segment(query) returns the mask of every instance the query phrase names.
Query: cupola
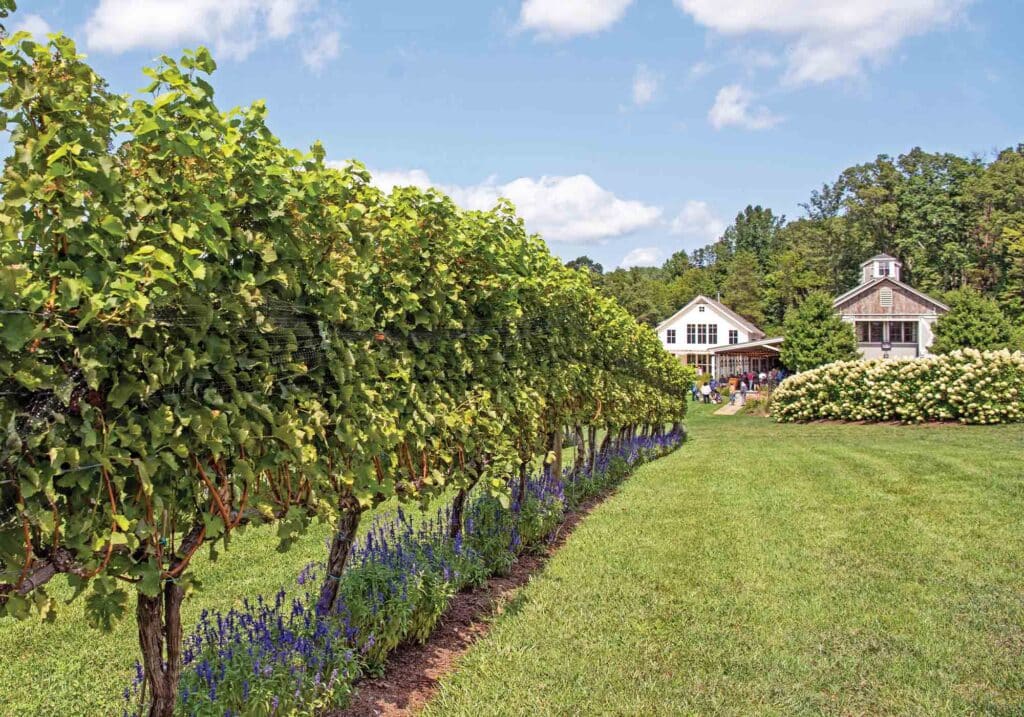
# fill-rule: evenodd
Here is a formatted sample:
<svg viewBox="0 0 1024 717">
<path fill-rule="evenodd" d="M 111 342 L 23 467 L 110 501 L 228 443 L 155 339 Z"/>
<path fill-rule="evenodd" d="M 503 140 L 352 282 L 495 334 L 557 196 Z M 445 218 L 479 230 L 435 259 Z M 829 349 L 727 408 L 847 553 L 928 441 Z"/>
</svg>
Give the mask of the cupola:
<svg viewBox="0 0 1024 717">
<path fill-rule="evenodd" d="M 861 283 L 867 283 L 876 279 L 884 277 L 889 277 L 899 281 L 901 272 L 902 264 L 897 258 L 887 254 L 881 254 L 873 257 L 862 264 L 861 267 L 862 272 Z"/>
</svg>

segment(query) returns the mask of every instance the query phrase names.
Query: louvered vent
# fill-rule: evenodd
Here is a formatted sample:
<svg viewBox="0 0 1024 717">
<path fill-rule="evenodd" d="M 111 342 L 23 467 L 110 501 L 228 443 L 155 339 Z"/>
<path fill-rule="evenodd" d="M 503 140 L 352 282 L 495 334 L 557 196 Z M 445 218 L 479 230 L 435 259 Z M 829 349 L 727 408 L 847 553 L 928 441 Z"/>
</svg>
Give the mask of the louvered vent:
<svg viewBox="0 0 1024 717">
<path fill-rule="evenodd" d="M 888 288 L 882 288 L 880 291 L 880 305 L 883 307 L 888 308 L 893 306 L 893 294 L 892 289 Z"/>
</svg>

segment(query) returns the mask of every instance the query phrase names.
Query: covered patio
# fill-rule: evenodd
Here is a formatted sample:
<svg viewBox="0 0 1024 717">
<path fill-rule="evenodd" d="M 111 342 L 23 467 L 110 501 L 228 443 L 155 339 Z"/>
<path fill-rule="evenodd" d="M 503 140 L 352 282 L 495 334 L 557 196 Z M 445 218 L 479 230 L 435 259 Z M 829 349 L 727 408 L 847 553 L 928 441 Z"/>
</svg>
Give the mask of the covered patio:
<svg viewBox="0 0 1024 717">
<path fill-rule="evenodd" d="M 773 369 L 782 367 L 779 355 L 783 337 L 775 337 L 739 344 L 726 345 L 710 348 L 708 352 L 712 358 L 712 371 L 714 376 L 735 376 L 746 372 L 767 373 Z"/>
</svg>

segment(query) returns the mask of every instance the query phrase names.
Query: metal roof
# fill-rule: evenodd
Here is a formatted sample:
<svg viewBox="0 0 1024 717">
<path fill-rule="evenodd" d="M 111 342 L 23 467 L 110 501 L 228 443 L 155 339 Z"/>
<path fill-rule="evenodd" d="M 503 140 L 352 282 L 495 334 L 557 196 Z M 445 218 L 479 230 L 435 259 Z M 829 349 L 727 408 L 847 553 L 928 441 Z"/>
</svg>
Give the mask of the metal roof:
<svg viewBox="0 0 1024 717">
<path fill-rule="evenodd" d="M 771 337 L 753 341 L 751 341 L 740 344 L 728 344 L 712 347 L 707 349 L 707 353 L 726 353 L 732 351 L 739 350 L 739 351 L 758 348 L 768 349 L 778 352 L 778 347 L 784 342 L 784 337 Z"/>
</svg>

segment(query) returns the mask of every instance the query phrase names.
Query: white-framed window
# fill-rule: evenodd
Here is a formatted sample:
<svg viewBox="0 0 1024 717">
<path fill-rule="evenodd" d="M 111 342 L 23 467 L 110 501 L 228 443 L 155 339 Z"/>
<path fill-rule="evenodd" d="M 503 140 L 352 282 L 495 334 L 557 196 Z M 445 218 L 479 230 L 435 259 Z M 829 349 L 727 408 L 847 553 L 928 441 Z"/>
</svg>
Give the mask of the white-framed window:
<svg viewBox="0 0 1024 717">
<path fill-rule="evenodd" d="M 738 344 L 739 342 L 738 334 L 738 330 L 728 330 L 728 340 L 729 344 Z"/>
<path fill-rule="evenodd" d="M 687 324 L 686 331 L 686 337 L 687 343 L 691 345 L 696 344 L 697 341 L 696 336 L 696 324 Z"/>
<path fill-rule="evenodd" d="M 710 324 L 708 327 L 708 340 L 709 344 L 713 345 L 717 345 L 718 341 L 718 328 L 717 324 Z"/>
<path fill-rule="evenodd" d="M 699 305 L 698 310 L 701 313 L 705 312 L 705 308 L 707 308 L 703 305 Z"/>
<path fill-rule="evenodd" d="M 666 344 L 676 344 L 676 329 L 668 329 L 666 333 Z"/>
<path fill-rule="evenodd" d="M 697 324 L 697 344 L 706 344 L 708 339 L 708 324 Z"/>
</svg>

